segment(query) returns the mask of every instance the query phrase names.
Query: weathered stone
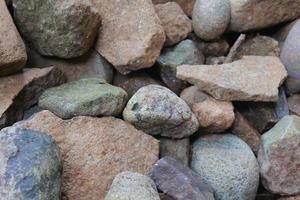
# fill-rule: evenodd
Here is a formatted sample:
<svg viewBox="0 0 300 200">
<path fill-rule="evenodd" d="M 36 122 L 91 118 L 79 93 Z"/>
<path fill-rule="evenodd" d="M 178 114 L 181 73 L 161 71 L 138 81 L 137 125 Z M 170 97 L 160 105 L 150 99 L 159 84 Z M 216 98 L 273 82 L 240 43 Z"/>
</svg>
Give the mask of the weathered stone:
<svg viewBox="0 0 300 200">
<path fill-rule="evenodd" d="M 95 200 L 103 199 L 112 182 L 113 178 L 119 173 L 125 170 L 133 171 L 145 174 L 149 172 L 154 163 L 158 160 L 159 145 L 157 140 L 137 130 L 129 124 L 119 119 L 108 117 L 101 118 L 83 117 L 76 117 L 70 120 L 62 120 L 48 111 L 43 111 L 34 115 L 30 120 L 20 122 L 14 125 L 50 133 L 60 146 L 64 163 L 63 170 L 63 199 L 69 199 L 84 200 L 88 199 Z"/>
<path fill-rule="evenodd" d="M 299 171 L 300 161 L 300 117 L 293 115 L 289 116 L 286 116 L 279 121 L 272 129 L 262 135 L 262 142 L 261 147 L 258 154 L 258 159 L 260 166 L 260 173 L 262 178 L 262 182 L 265 188 L 274 193 L 285 195 L 292 195 L 299 194 L 300 190 L 300 175 Z"/>
<path fill-rule="evenodd" d="M 89 0 L 83 0 L 79 1 L 73 0 L 67 0 L 63 1 L 59 0 L 33 0 L 29 3 L 26 1 L 13 0 L 14 12 L 14 18 L 23 36 L 34 45 L 34 46 L 42 55 L 53 56 L 64 58 L 71 58 L 80 56 L 86 53 L 93 44 L 101 23 L 101 18 L 98 12 L 94 9 Z"/>
<path fill-rule="evenodd" d="M 62 73 L 58 69 L 51 67 L 47 68 L 41 69 L 25 69 L 23 73 L 17 74 L 10 76 L 0 78 L 0 94 L 6 94 L 4 95 L 0 95 L 0 129 L 6 126 L 12 125 L 13 123 L 22 119 L 24 110 L 29 108 L 38 102 L 39 97 L 45 89 L 55 86 L 64 82 L 65 80 Z"/>
<path fill-rule="evenodd" d="M 166 40 L 164 45 L 167 46 L 171 46 L 177 43 L 186 38 L 189 33 L 192 32 L 192 24 L 191 20 L 187 17 L 178 4 L 174 2 L 168 2 L 170 3 L 160 4 L 156 5 L 155 8 L 157 14 L 160 19 L 166 35 Z"/>
<path fill-rule="evenodd" d="M 75 116 L 117 116 L 121 114 L 127 102 L 128 97 L 126 92 L 122 89 L 118 87 L 113 86 L 107 83 L 101 79 L 93 78 L 83 79 L 64 84 L 53 88 L 48 89 L 40 96 L 38 104 L 43 109 L 49 110 L 58 116 L 63 119 L 67 119 L 71 118 Z"/>
<path fill-rule="evenodd" d="M 158 189 L 166 194 L 171 197 L 177 200 L 214 200 L 213 190 L 210 185 L 206 184 L 198 174 L 193 171 L 176 160 L 170 157 L 164 157 L 157 162 L 152 169 L 149 174 L 149 175 L 154 181 Z"/>
<path fill-rule="evenodd" d="M 187 64 L 194 65 L 203 64 L 205 58 L 196 46 L 196 44 L 191 40 L 184 40 L 174 47 L 172 48 L 167 48 L 163 50 L 160 56 L 157 61 L 157 68 L 159 72 L 160 76 L 163 81 L 168 87 L 170 89 L 177 94 L 178 94 L 187 86 L 186 82 L 176 78 L 177 67 L 180 65 Z"/>
<path fill-rule="evenodd" d="M 296 94 L 291 96 L 288 98 L 288 104 L 290 112 L 293 114 L 300 116 L 300 94 Z"/>
<path fill-rule="evenodd" d="M 19 33 L 17 29 L 14 24 L 13 20 L 11 16 L 4 0 L 1 0 L 0 3 L 0 55 L 0 76 L 4 76 L 15 73 L 23 68 L 27 60 L 26 49 L 25 51 L 25 46 Z"/>
<path fill-rule="evenodd" d="M 153 0 L 151 1 L 155 4 L 160 4 L 170 2 L 175 2 L 179 4 L 183 10 L 188 16 L 192 16 L 192 13 L 195 2 L 195 0 Z"/>
<path fill-rule="evenodd" d="M 250 147 L 243 141 L 234 135 L 228 134 L 217 135 L 213 134 L 209 134 L 196 140 L 193 145 L 193 150 L 191 168 L 197 172 L 204 180 L 206 182 L 212 186 L 216 200 L 231 200 L 235 199 L 244 200 L 254 200 L 258 186 L 259 180 L 259 167 L 256 159 Z"/>
<path fill-rule="evenodd" d="M 244 56 L 242 59 L 234 62 L 220 65 L 205 65 L 191 66 L 185 65 L 177 67 L 177 77 L 197 86 L 201 90 L 205 91 L 217 99 L 232 101 L 277 101 L 278 97 L 278 88 L 283 82 L 287 75 L 287 73 L 279 58 L 270 56 Z"/>
<path fill-rule="evenodd" d="M 184 165 L 187 166 L 189 165 L 190 147 L 190 139 L 188 138 L 180 139 L 174 140 L 176 139 L 164 138 L 160 138 L 160 157 L 163 157 L 168 156 L 174 158 L 179 161 Z"/>
<path fill-rule="evenodd" d="M 94 50 L 90 50 L 87 54 L 78 58 L 75 58 L 71 60 L 64 59 L 54 58 L 43 56 L 38 53 L 32 48 L 28 48 L 27 51 L 29 59 L 26 66 L 30 68 L 34 67 L 35 68 L 42 68 L 51 66 L 55 66 L 63 72 L 66 77 L 68 82 L 78 80 L 82 78 L 100 78 L 105 80 L 109 83 L 111 83 L 113 78 L 113 67 L 98 53 Z"/>
<path fill-rule="evenodd" d="M 122 172 L 115 177 L 109 191 L 108 192 L 104 200 L 160 200 L 155 184 L 149 177 L 138 173 L 130 172 Z"/>
<path fill-rule="evenodd" d="M 212 40 L 217 38 L 223 34 L 229 24 L 230 20 L 230 0 L 212 0 L 208 1 L 204 0 L 196 0 L 193 11 L 192 21 L 194 32 L 195 32 L 197 36 L 204 40 Z"/>
<path fill-rule="evenodd" d="M 123 1 L 121 4 L 119 1 L 103 0 L 99 1 L 97 0 L 93 0 L 103 19 L 102 23 L 103 27 L 100 31 L 95 49 L 103 56 L 122 74 L 127 74 L 131 71 L 139 70 L 139 69 L 152 67 L 159 55 L 165 41 L 165 34 L 162 26 L 151 0 L 139 0 Z"/>
<path fill-rule="evenodd" d="M 230 30 L 237 32 L 244 32 L 244 31 L 261 29 L 272 26 L 278 24 L 282 22 L 289 21 L 298 18 L 300 15 L 300 1 L 298 0 L 289 1 L 279 0 L 266 0 L 262 1 L 250 0 L 231 0 L 231 17 Z"/>
<path fill-rule="evenodd" d="M 127 121 L 134 125 L 138 129 L 140 129 L 147 133 L 151 135 L 159 135 L 172 138 L 180 138 L 187 137 L 191 135 L 198 130 L 199 125 L 197 120 L 195 116 L 191 111 L 187 104 L 174 93 L 168 89 L 162 86 L 156 85 L 148 85 L 138 90 L 132 97 L 127 104 L 126 108 L 123 112 L 123 118 Z"/>
<path fill-rule="evenodd" d="M 236 60 L 241 59 L 243 56 L 247 55 L 266 56 L 275 56 L 279 57 L 280 53 L 279 43 L 277 41 L 270 37 L 258 35 L 258 36 L 253 37 L 248 39 L 242 43 L 240 47 L 238 48 L 234 58 Z"/>
<path fill-rule="evenodd" d="M 300 32 L 300 21 L 299 21 L 297 22 L 296 22 L 292 29 L 290 31 L 284 43 L 281 53 L 280 57 L 282 61 L 288 72 L 289 76 L 295 78 L 300 79 L 300 53 L 299 54 L 300 48 L 300 42 L 299 38 Z M 300 6 L 300 0 L 299 2 L 299 8 Z"/>
<path fill-rule="evenodd" d="M 20 129 L 11 127 L 2 130 L 0 133 L 0 189 L 1 199 L 10 200 L 23 200 L 44 199 L 59 200 L 61 193 L 62 171 L 62 161 L 58 145 L 52 138 L 52 137 L 46 134 L 28 129 Z"/>
<path fill-rule="evenodd" d="M 300 77 L 299 79 L 295 78 L 289 76 L 286 80 L 285 83 L 286 89 L 288 94 L 292 94 L 299 93 L 300 91 Z"/>
<path fill-rule="evenodd" d="M 237 111 L 235 113 L 235 120 L 232 126 L 231 131 L 232 133 L 240 138 L 249 145 L 253 152 L 257 154 L 257 153 L 259 149 L 261 140 L 261 136 L 260 134 L 250 123 L 242 114 Z"/>
<path fill-rule="evenodd" d="M 188 104 L 192 111 L 196 116 L 197 120 L 198 119 L 201 132 L 214 133 L 218 132 L 222 132 L 231 127 L 231 126 L 234 121 L 235 116 L 234 115 L 234 108 L 231 102 L 217 100 L 206 94 L 202 92 L 195 86 L 190 86 L 192 87 L 187 88 L 181 93 L 180 97 Z"/>
<path fill-rule="evenodd" d="M 143 72 L 133 72 L 128 75 L 123 75 L 117 72 L 114 77 L 113 81 L 113 85 L 114 85 L 123 89 L 127 92 L 129 97 L 133 96 L 139 89 L 145 86 L 152 84 L 163 85 L 160 82 L 152 78 L 147 74 Z"/>
<path fill-rule="evenodd" d="M 223 64 L 225 62 L 226 58 L 227 57 L 222 56 L 218 57 L 208 56 L 210 57 L 206 57 L 206 59 L 205 64 L 208 65 L 216 65 Z"/>
</svg>

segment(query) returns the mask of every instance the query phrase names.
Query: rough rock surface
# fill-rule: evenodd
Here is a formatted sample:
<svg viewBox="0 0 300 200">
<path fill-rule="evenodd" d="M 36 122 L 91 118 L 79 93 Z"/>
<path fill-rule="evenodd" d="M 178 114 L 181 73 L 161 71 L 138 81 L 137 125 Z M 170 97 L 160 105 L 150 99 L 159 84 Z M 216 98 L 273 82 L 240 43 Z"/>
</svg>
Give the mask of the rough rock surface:
<svg viewBox="0 0 300 200">
<path fill-rule="evenodd" d="M 0 0 L 0 20 L 1 24 L 0 33 L 0 76 L 5 76 L 16 72 L 23 68 L 26 62 L 27 58 L 25 46 L 19 33 L 7 8 L 4 0 Z"/>
<path fill-rule="evenodd" d="M 167 48 L 163 50 L 160 56 L 157 60 L 157 68 L 160 76 L 164 83 L 174 92 L 178 94 L 187 86 L 186 82 L 176 78 L 177 67 L 184 64 L 195 65 L 203 64 L 205 58 L 202 54 L 198 49 L 195 43 L 191 40 L 184 40 L 177 45 L 171 48 Z"/>
<path fill-rule="evenodd" d="M 288 98 L 288 104 L 290 112 L 293 114 L 300 116 L 300 94 L 296 94 L 291 96 Z"/>
<path fill-rule="evenodd" d="M 286 1 L 282 0 L 266 0 L 262 1 L 250 0 L 230 0 L 231 4 L 231 16 L 230 27 L 229 29 L 236 32 L 240 32 L 257 29 L 261 29 L 272 26 L 278 24 L 282 22 L 289 21 L 298 18 L 300 15 L 300 0 L 290 0 Z"/>
<path fill-rule="evenodd" d="M 105 200 L 160 200 L 159 194 L 158 193 L 154 182 L 147 176 L 138 173 L 130 172 L 126 171 L 119 174 L 115 177 L 109 191 L 104 199 Z"/>
<path fill-rule="evenodd" d="M 30 120 L 20 122 L 14 126 L 24 127 L 50 133 L 58 143 L 62 153 L 63 161 L 63 199 L 67 199 L 86 200 L 86 199 L 95 200 L 103 199 L 112 182 L 113 178 L 119 173 L 126 170 L 133 171 L 145 174 L 149 172 L 154 163 L 158 160 L 158 152 L 159 146 L 158 141 L 150 136 L 145 134 L 122 120 L 110 117 L 99 118 L 85 117 L 76 117 L 71 120 L 62 120 L 48 111 L 43 111 L 34 115 Z"/>
<path fill-rule="evenodd" d="M 235 57 L 236 60 L 240 59 L 244 56 L 246 55 L 265 56 L 275 56 L 279 57 L 280 53 L 279 43 L 274 39 L 270 37 L 266 36 L 259 35 L 254 37 L 246 39 L 237 50 Z"/>
<path fill-rule="evenodd" d="M 42 68 L 46 67 L 55 66 L 63 72 L 66 77 L 68 82 L 78 80 L 82 78 L 91 78 L 91 77 L 104 79 L 109 83 L 111 83 L 113 78 L 113 68 L 99 53 L 94 50 L 90 50 L 88 53 L 83 56 L 69 60 L 64 59 L 54 58 L 43 56 L 38 53 L 32 48 L 27 48 L 28 57 L 28 61 L 26 66 L 29 68 Z"/>
<path fill-rule="evenodd" d="M 6 126 L 12 125 L 13 123 L 22 119 L 24 110 L 29 108 L 38 102 L 39 97 L 45 89 L 55 86 L 64 82 L 66 80 L 63 76 L 62 72 L 55 68 L 49 67 L 50 68 L 38 69 L 26 69 L 23 73 L 5 77 L 0 78 L 0 94 L 6 94 L 4 95 L 0 95 L 0 129 Z"/>
<path fill-rule="evenodd" d="M 212 187 L 204 182 L 200 176 L 189 168 L 183 165 L 179 162 L 173 158 L 169 157 L 164 157 L 157 162 L 152 169 L 149 174 L 149 175 L 154 181 L 158 189 L 166 194 L 172 198 L 179 200 L 214 200 L 214 196 Z"/>
<path fill-rule="evenodd" d="M 197 172 L 204 180 L 213 187 L 215 198 L 218 200 L 231 200 L 235 199 L 246 200 L 251 200 L 255 199 L 259 181 L 259 167 L 256 158 L 248 145 L 236 136 L 229 134 L 225 134 L 219 135 L 211 134 L 198 138 L 193 145 L 193 150 L 191 168 Z"/>
<path fill-rule="evenodd" d="M 103 56 L 122 74 L 127 74 L 131 71 L 138 70 L 142 68 L 147 68 L 152 66 L 159 55 L 165 41 L 165 34 L 162 26 L 151 0 L 139 0 L 123 1 L 121 4 L 119 1 L 103 0 L 99 1 L 97 0 L 93 0 L 103 19 L 102 23 L 102 27 L 98 36 L 98 40 L 95 49 Z"/>
<path fill-rule="evenodd" d="M 87 52 L 93 44 L 101 23 L 101 18 L 98 12 L 94 9 L 89 0 L 83 0 L 79 1 L 73 0 L 67 0 L 63 1 L 59 0 L 33 0 L 29 3 L 26 1 L 13 0 L 14 14 L 14 18 L 23 36 L 34 45 L 34 46 L 42 55 L 53 56 L 64 58 L 71 58 L 80 56 Z"/>
<path fill-rule="evenodd" d="M 224 33 L 230 21 L 230 0 L 209 0 L 211 1 L 203 0 L 196 0 L 196 2 L 194 6 L 192 19 L 193 29 L 197 36 L 204 40 L 212 40 L 217 38 Z"/>
<path fill-rule="evenodd" d="M 192 13 L 195 2 L 195 0 L 153 0 L 151 1 L 155 4 L 160 4 L 170 2 L 175 2 L 179 4 L 183 10 L 188 16 L 192 16 Z"/>
<path fill-rule="evenodd" d="M 147 133 L 151 135 L 159 135 L 167 137 L 176 138 L 180 138 L 187 137 L 191 135 L 198 130 L 199 125 L 197 120 L 195 116 L 191 111 L 187 104 L 174 93 L 168 89 L 162 86 L 156 85 L 149 85 L 140 89 L 135 93 L 129 101 L 123 113 L 123 118 L 132 124 L 138 129 L 142 130 Z"/>
<path fill-rule="evenodd" d="M 202 92 L 195 86 L 192 86 L 182 91 L 180 97 L 188 104 L 192 111 L 196 116 L 199 122 L 200 130 L 202 132 L 213 133 L 222 132 L 231 127 L 231 126 L 234 121 L 235 116 L 234 115 L 234 108 L 231 102 L 217 100 L 206 94 Z"/>
<path fill-rule="evenodd" d="M 113 81 L 113 85 L 114 85 L 123 89 L 127 92 L 129 97 L 133 96 L 139 89 L 145 86 L 152 84 L 163 85 L 160 82 L 152 78 L 147 74 L 143 72 L 133 72 L 128 75 L 123 75 L 117 72 L 114 77 Z"/>
<path fill-rule="evenodd" d="M 195 84 L 199 89 L 208 93 L 217 99 L 232 101 L 230 100 L 239 101 L 277 101 L 278 97 L 278 88 L 283 82 L 287 76 L 287 73 L 279 58 L 270 56 L 244 56 L 242 59 L 231 63 L 219 65 L 202 65 L 194 66 L 182 65 L 177 68 L 177 77 L 180 79 L 185 80 L 192 84 Z"/>
<path fill-rule="evenodd" d="M 173 158 L 177 160 L 183 164 L 183 165 L 187 166 L 189 165 L 190 149 L 190 139 L 188 138 L 180 139 L 174 140 L 176 139 L 165 138 L 161 138 L 159 139 L 160 143 L 160 157 L 163 157 L 168 156 Z"/>
<path fill-rule="evenodd" d="M 282 61 L 288 72 L 289 76 L 295 78 L 300 79 L 300 58 L 299 54 L 300 48 L 300 21 L 298 21 L 293 27 L 290 31 L 283 45 L 280 57 Z M 299 2 L 299 8 L 300 6 L 300 0 Z"/>
<path fill-rule="evenodd" d="M 67 119 L 71 118 L 75 116 L 117 116 L 122 113 L 127 101 L 127 93 L 122 89 L 111 85 L 107 83 L 101 79 L 93 78 L 87 79 L 82 79 L 68 83 L 52 88 L 46 90 L 40 97 L 38 103 L 40 107 L 44 109 L 49 110 L 58 116 L 63 119 Z"/>
<path fill-rule="evenodd" d="M 270 130 L 262 135 L 262 142 L 261 147 L 258 154 L 258 159 L 260 166 L 260 173 L 262 178 L 262 182 L 265 188 L 274 193 L 285 195 L 294 195 L 300 193 L 300 175 L 299 171 L 300 161 L 300 117 L 294 115 L 290 115 L 283 118 Z"/>
<path fill-rule="evenodd" d="M 59 200 L 61 193 L 62 171 L 62 161 L 58 145 L 52 138 L 52 137 L 46 134 L 28 129 L 22 129 L 11 127 L 2 130 L 0 133 L 0 189 L 1 199 L 10 200 L 23 200 L 44 199 Z"/>
<path fill-rule="evenodd" d="M 249 145 L 253 152 L 257 153 L 260 147 L 261 137 L 260 133 L 253 127 L 250 123 L 242 114 L 237 111 L 235 113 L 235 120 L 232 126 L 231 131 L 232 133 L 240 138 Z"/>
<path fill-rule="evenodd" d="M 167 46 L 171 46 L 178 43 L 179 42 L 185 38 L 186 38 L 189 33 L 192 32 L 192 24 L 191 20 L 187 17 L 178 4 L 174 2 L 168 2 L 170 3 L 160 4 L 156 5 L 155 8 L 157 14 L 160 19 L 166 35 L 166 40 L 164 45 Z"/>
</svg>

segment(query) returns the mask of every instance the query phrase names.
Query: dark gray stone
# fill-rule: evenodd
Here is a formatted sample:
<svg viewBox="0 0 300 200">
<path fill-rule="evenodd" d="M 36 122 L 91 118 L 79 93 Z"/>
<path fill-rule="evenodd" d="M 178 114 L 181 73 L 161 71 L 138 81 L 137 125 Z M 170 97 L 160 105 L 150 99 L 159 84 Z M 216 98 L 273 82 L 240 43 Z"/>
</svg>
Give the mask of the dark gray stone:
<svg viewBox="0 0 300 200">
<path fill-rule="evenodd" d="M 59 200 L 61 191 L 62 162 L 59 148 L 57 144 L 50 135 L 28 129 L 22 129 L 10 127 L 2 130 L 0 133 L 0 192 L 1 196 L 0 199 L 11 200 L 39 200 L 43 199 L 48 200 Z"/>
<path fill-rule="evenodd" d="M 14 16 L 15 21 L 23 37 L 32 43 L 37 50 L 43 55 L 50 56 L 55 56 L 63 58 L 71 58 L 80 56 L 87 52 L 94 42 L 99 28 L 101 24 L 101 19 L 100 15 L 91 4 L 89 0 L 83 0 L 79 1 L 73 0 L 35 0 L 25 1 L 13 0 Z"/>
<path fill-rule="evenodd" d="M 288 77 L 285 82 L 285 86 L 288 94 L 292 94 L 299 93 L 300 91 L 300 77 L 299 79 L 291 77 Z"/>
<path fill-rule="evenodd" d="M 212 187 L 204 182 L 200 176 L 196 173 L 187 167 L 186 167 L 176 160 L 170 157 L 164 157 L 158 161 L 150 172 L 149 175 L 154 181 L 158 189 L 169 196 L 177 200 L 214 200 L 214 196 Z"/>
<path fill-rule="evenodd" d="M 160 76 L 163 81 L 168 87 L 170 89 L 178 95 L 184 88 L 188 86 L 186 82 L 176 78 L 177 66 L 181 65 L 186 64 L 194 65 L 203 64 L 205 58 L 202 54 L 198 49 L 195 42 L 191 40 L 184 40 L 177 45 L 172 48 L 167 48 L 163 50 L 160 56 L 157 60 L 157 68 L 159 72 Z"/>
</svg>

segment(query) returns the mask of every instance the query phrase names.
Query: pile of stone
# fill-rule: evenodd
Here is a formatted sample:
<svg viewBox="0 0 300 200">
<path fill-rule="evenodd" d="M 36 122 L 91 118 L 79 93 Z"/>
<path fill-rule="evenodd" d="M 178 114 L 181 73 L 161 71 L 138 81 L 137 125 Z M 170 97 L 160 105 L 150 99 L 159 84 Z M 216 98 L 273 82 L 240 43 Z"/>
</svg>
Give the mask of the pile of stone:
<svg viewBox="0 0 300 200">
<path fill-rule="evenodd" d="M 0 199 L 7 200 L 206 200 L 300 200 L 300 20 L 300 0 L 184 0 L 134 0 L 126 1 L 104 0 L 33 0 L 29 1 L 11 0 L 0 0 Z"/>
</svg>

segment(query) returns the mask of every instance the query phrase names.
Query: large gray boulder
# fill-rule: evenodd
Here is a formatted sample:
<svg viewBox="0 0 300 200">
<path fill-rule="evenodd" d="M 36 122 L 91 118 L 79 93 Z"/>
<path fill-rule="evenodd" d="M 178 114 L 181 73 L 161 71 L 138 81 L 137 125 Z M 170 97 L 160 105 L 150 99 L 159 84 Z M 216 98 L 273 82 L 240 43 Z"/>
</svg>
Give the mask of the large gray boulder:
<svg viewBox="0 0 300 200">
<path fill-rule="evenodd" d="M 89 0 L 83 0 L 79 1 L 73 0 L 38 0 L 24 1 L 14 0 L 13 3 L 15 21 L 24 38 L 31 42 L 40 53 L 47 56 L 55 56 L 63 58 L 71 58 L 83 55 L 93 44 L 101 23 L 101 18 L 98 12 L 94 9 Z"/>
<path fill-rule="evenodd" d="M 0 192 L 1 196 L 0 199 L 11 200 L 59 200 L 61 192 L 62 172 L 62 161 L 58 145 L 51 136 L 44 133 L 27 129 L 22 129 L 11 127 L 2 130 L 0 133 Z"/>
</svg>

